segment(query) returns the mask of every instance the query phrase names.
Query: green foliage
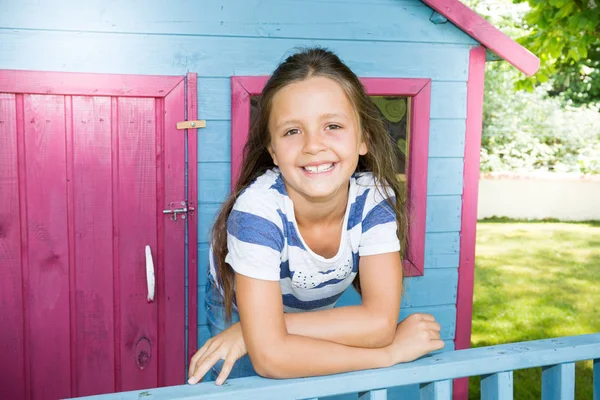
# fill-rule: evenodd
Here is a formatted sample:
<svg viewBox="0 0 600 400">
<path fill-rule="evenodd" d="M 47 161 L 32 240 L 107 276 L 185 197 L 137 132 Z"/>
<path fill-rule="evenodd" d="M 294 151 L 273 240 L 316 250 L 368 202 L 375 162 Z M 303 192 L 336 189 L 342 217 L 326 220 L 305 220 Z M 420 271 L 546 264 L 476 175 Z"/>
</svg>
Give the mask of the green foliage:
<svg viewBox="0 0 600 400">
<path fill-rule="evenodd" d="M 529 88 L 540 83 L 551 81 L 553 87 L 550 93 L 555 94 L 561 93 L 575 104 L 588 104 L 600 101 L 600 0 L 513 0 L 514 4 L 528 2 L 531 9 L 524 15 L 522 27 L 528 32 L 518 40 L 540 58 L 541 64 L 539 72 L 531 78 L 519 80 L 519 88 Z"/>
<path fill-rule="evenodd" d="M 600 173 L 600 113 L 593 107 L 577 107 L 566 106 L 561 97 L 549 97 L 547 91 L 551 88 L 548 83 L 536 86 L 532 91 L 515 91 L 513 86 L 519 75 L 518 71 L 506 63 L 492 63 L 487 66 L 486 77 L 483 132 L 481 156 L 481 170 L 485 172 L 498 171 L 528 171 L 539 170 L 593 174 Z"/>
</svg>

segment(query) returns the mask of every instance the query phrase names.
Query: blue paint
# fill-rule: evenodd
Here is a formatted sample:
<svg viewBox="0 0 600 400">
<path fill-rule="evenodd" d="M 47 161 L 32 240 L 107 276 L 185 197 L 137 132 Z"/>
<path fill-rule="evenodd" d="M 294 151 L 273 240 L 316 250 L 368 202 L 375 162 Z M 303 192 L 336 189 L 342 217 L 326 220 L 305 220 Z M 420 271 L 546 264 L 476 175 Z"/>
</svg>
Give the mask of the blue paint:
<svg viewBox="0 0 600 400">
<path fill-rule="evenodd" d="M 229 0 L 196 2 L 179 0 L 167 3 L 159 1 L 148 3 L 138 0 L 116 3 L 105 1 L 84 2 L 72 0 L 57 3 L 50 0 L 35 1 L 35 7 L 27 3 L 17 5 L 11 0 L 1 0 L 0 27 L 15 29 L 30 29 L 113 32 L 190 35 L 302 38 L 323 38 L 355 40 L 401 41 L 476 44 L 474 40 L 451 24 L 437 26 L 430 24 L 431 9 L 417 1 L 345 2 L 342 7 L 337 1 L 321 1 L 309 7 L 301 2 L 283 2 L 275 0 Z"/>
<path fill-rule="evenodd" d="M 574 399 L 575 387 L 575 364 L 571 362 L 543 367 L 542 372 L 542 400 L 570 400 Z"/>
<path fill-rule="evenodd" d="M 440 119 L 466 119 L 467 91 L 466 81 L 460 82 L 437 82 L 433 81 L 431 87 L 431 118 Z"/>
<path fill-rule="evenodd" d="M 385 389 L 381 389 L 377 390 L 372 390 L 367 392 L 363 392 L 358 394 L 358 400 L 386 400 L 387 398 L 387 390 Z"/>
<path fill-rule="evenodd" d="M 513 374 L 511 370 L 507 372 L 503 372 L 482 376 L 481 381 L 481 400 L 513 400 Z"/>
<path fill-rule="evenodd" d="M 229 380 L 227 385 L 218 387 L 212 383 L 205 383 L 193 386 L 185 385 L 146 390 L 153 400 L 173 399 L 180 400 L 245 399 L 249 398 L 276 399 L 318 398 L 345 393 L 353 393 L 398 386 L 443 381 L 465 376 L 487 375 L 500 372 L 537 367 L 548 364 L 572 363 L 577 361 L 600 358 L 600 333 L 509 344 L 449 352 L 421 358 L 413 362 L 376 370 L 367 370 L 327 376 L 308 378 L 277 380 L 254 377 Z M 114 399 L 129 400 L 137 400 L 140 394 L 140 390 L 124 393 L 89 397 L 90 400 Z M 449 383 L 438 385 L 438 393 L 448 395 Z"/>
<path fill-rule="evenodd" d="M 451 232 L 449 233 L 430 233 L 426 234 L 425 247 L 425 269 L 436 268 L 457 268 L 459 264 L 460 248 L 460 232 Z"/>
<path fill-rule="evenodd" d="M 383 77 L 430 78 L 434 80 L 466 82 L 468 69 L 469 46 L 399 42 L 338 41 L 324 40 L 181 36 L 57 32 L 53 31 L 31 31 L 5 30 L 0 32 L 0 42 L 4 44 L 0 56 L 0 68 L 56 71 L 167 75 L 183 75 L 188 71 L 197 72 L 200 77 L 228 77 L 232 75 L 269 75 L 280 61 L 296 47 L 320 45 L 335 51 L 358 75 L 368 77 Z M 445 106 L 454 109 L 447 101 Z"/>
<path fill-rule="evenodd" d="M 452 396 L 452 380 L 444 380 L 422 384 L 420 390 L 420 400 L 450 400 Z"/>
<path fill-rule="evenodd" d="M 198 239 L 199 243 L 208 243 L 209 239 L 210 231 L 212 227 L 217 214 L 220 208 L 220 204 L 199 204 L 197 211 L 198 219 Z"/>
<path fill-rule="evenodd" d="M 198 87 L 198 114 L 200 118 L 208 121 L 217 120 L 231 120 L 231 100 L 230 89 L 231 85 L 229 77 L 211 78 L 199 77 L 197 81 Z"/>
<path fill-rule="evenodd" d="M 207 124 L 206 127 L 198 131 L 198 162 L 230 162 L 231 154 L 230 146 L 231 130 L 231 125 L 229 121 L 219 121 L 207 120 Z M 199 111 L 200 118 L 204 119 L 201 111 Z M 205 93 L 204 96 L 209 97 Z"/>
<path fill-rule="evenodd" d="M 436 195 L 462 195 L 463 189 L 464 162 L 463 158 L 429 158 L 428 173 L 427 192 L 429 196 Z"/>
<path fill-rule="evenodd" d="M 461 221 L 461 215 L 462 199 L 460 195 L 454 195 L 450 196 L 427 196 L 427 206 L 426 233 L 441 232 L 456 232 L 460 231 Z"/>
<path fill-rule="evenodd" d="M 429 151 L 429 157 L 456 157 L 460 158 L 464 157 L 465 145 L 466 120 L 462 119 L 431 119 L 430 124 Z"/>
</svg>

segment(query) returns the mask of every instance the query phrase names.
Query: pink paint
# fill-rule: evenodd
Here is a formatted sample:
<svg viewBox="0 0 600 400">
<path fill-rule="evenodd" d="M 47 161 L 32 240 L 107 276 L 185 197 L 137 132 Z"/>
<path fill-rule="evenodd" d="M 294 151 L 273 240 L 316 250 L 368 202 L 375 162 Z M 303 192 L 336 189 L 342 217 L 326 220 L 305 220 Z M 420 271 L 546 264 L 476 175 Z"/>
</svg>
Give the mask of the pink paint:
<svg viewBox="0 0 600 400">
<path fill-rule="evenodd" d="M 198 200 L 198 135 L 197 137 L 198 129 L 187 129 L 188 156 L 188 165 L 193 167 L 188 169 L 188 190 L 187 197 L 189 206 L 193 207 L 197 211 L 188 215 L 188 326 L 188 347 L 186 360 L 190 360 L 198 347 L 197 339 L 198 337 L 198 299 L 196 287 L 198 280 L 198 220 L 197 216 Z M 188 120 L 193 120 L 198 118 L 198 112 L 197 73 L 187 73 L 187 116 Z"/>
<path fill-rule="evenodd" d="M 470 53 L 469 74 L 467 85 L 467 114 L 465 146 L 463 196 L 461 224 L 461 234 L 456 323 L 455 346 L 456 350 L 469 348 L 471 338 L 473 295 L 475 255 L 478 192 L 480 157 L 484 91 L 484 82 L 486 54 L 485 47 L 472 48 Z M 466 399 L 468 395 L 468 378 L 454 380 L 454 399 Z"/>
<path fill-rule="evenodd" d="M 0 215 L 0 275 L 6 278 L 0 282 L 0 299 L 8 310 L 0 338 L 7 363 L 0 364 L 0 392 L 11 398 L 63 398 L 184 383 L 185 374 L 185 277 L 184 248 L 185 220 L 170 221 L 161 211 L 170 207 L 181 208 L 181 202 L 189 198 L 193 206 L 197 200 L 196 151 L 197 141 L 193 133 L 189 195 L 185 189 L 185 133 L 174 128 L 177 122 L 185 119 L 185 81 L 183 77 L 140 77 L 87 74 L 70 74 L 21 71 L 0 71 L 0 132 L 0 158 L 7 168 L 0 168 L 0 200 L 11 207 Z M 157 282 L 155 302 L 148 304 L 144 250 L 150 244 L 154 258 Z M 190 264 L 197 265 L 196 245 L 190 245 Z M 196 109 L 196 92 L 190 89 L 189 110 Z M 197 229 L 197 221 L 190 221 L 191 241 Z M 197 305 L 190 303 L 190 316 L 196 317 Z M 197 272 L 190 271 L 190 279 L 197 280 Z M 189 331 L 196 336 L 195 321 Z M 35 373 L 40 368 L 53 374 Z"/>
<path fill-rule="evenodd" d="M 445 17 L 466 33 L 523 72 L 528 75 L 534 75 L 539 68 L 540 64 L 539 58 L 513 40 L 475 12 L 463 4 L 458 0 L 421 0 L 426 4 Z"/>
<path fill-rule="evenodd" d="M 410 211 L 412 219 L 409 229 L 409 246 L 406 258 L 403 263 L 406 276 L 422 276 L 424 269 L 424 257 L 427 190 L 428 148 L 431 93 L 431 81 L 427 79 L 367 78 L 360 79 L 368 94 L 374 96 L 406 96 L 411 98 L 409 166 L 407 166 L 408 184 L 408 194 L 412 207 Z M 231 185 L 232 191 L 240 173 L 244 147 L 250 127 L 250 97 L 260 94 L 269 77 L 265 76 L 255 77 L 236 77 L 231 78 L 232 107 L 231 132 Z"/>
</svg>

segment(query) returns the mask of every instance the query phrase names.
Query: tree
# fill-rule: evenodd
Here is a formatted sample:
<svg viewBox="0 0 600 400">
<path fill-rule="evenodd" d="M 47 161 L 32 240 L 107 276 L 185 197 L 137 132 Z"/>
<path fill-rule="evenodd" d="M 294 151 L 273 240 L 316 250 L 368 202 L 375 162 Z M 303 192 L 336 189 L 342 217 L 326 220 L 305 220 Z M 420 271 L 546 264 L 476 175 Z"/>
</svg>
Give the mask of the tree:
<svg viewBox="0 0 600 400">
<path fill-rule="evenodd" d="M 539 72 L 531 78 L 523 79 L 519 82 L 519 87 L 532 89 L 534 85 L 548 81 L 552 83 L 550 94 L 562 94 L 576 104 L 584 104 L 600 102 L 600 0 L 513 0 L 514 4 L 528 2 L 530 9 L 525 15 L 523 21 L 527 34 L 519 39 L 520 43 L 540 57 L 541 65 Z"/>
</svg>

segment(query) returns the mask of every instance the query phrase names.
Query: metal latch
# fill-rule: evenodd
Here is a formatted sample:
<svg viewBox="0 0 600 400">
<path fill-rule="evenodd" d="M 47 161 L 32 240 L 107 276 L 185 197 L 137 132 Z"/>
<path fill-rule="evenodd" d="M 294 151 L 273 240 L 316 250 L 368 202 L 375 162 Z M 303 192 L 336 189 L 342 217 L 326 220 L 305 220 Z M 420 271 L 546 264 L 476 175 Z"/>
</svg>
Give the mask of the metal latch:
<svg viewBox="0 0 600 400">
<path fill-rule="evenodd" d="M 177 215 L 180 214 L 181 218 L 181 219 L 185 219 L 187 214 L 193 215 L 193 214 L 195 210 L 193 207 L 188 207 L 187 202 L 182 200 L 181 204 L 182 208 L 178 208 L 174 209 L 173 208 L 167 210 L 163 210 L 163 214 L 173 214 L 170 218 L 171 220 L 176 221 L 177 219 Z M 175 202 L 171 202 L 169 205 L 172 207 L 175 205 Z"/>
</svg>

